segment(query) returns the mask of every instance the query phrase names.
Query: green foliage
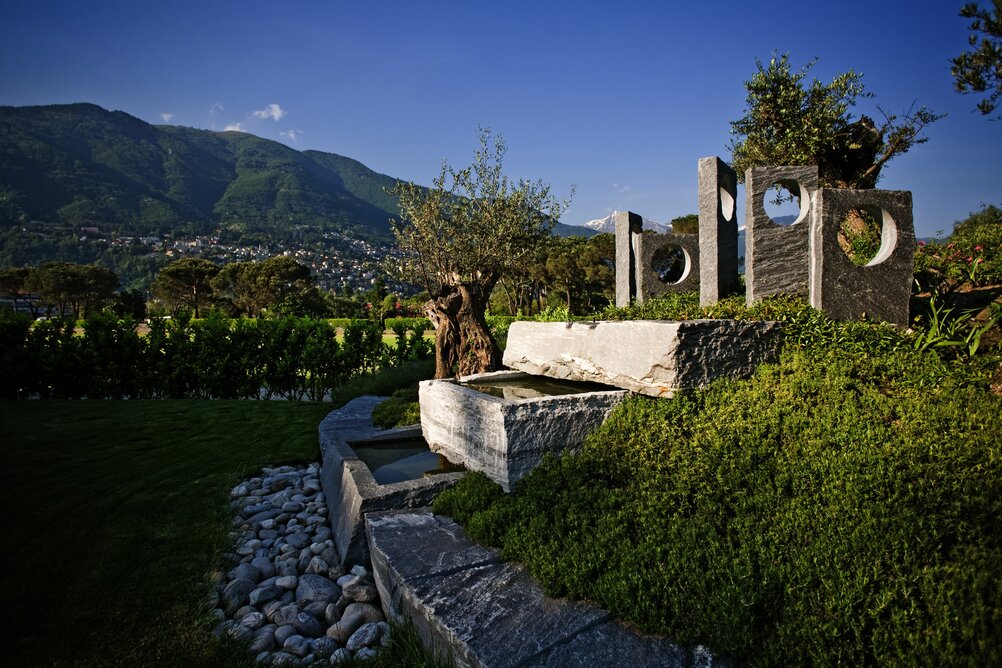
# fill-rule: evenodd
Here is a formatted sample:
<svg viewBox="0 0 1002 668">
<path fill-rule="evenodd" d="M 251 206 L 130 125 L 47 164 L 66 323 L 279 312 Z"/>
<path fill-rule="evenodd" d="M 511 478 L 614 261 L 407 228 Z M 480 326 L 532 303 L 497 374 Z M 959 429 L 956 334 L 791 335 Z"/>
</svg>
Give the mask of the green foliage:
<svg viewBox="0 0 1002 668">
<path fill-rule="evenodd" d="M 957 222 L 949 239 L 925 243 L 921 242 L 916 257 L 916 271 L 922 290 L 935 289 L 945 291 L 958 284 L 969 283 L 975 286 L 1002 283 L 1002 209 L 993 205 L 986 205 L 963 221 Z"/>
<path fill-rule="evenodd" d="M 698 228 L 699 218 L 698 214 L 687 214 L 675 218 L 670 221 L 671 227 L 674 232 L 685 234 L 698 234 Z"/>
<path fill-rule="evenodd" d="M 47 320 L 34 323 L 20 315 L 4 312 L 0 318 L 0 340 L 5 344 L 0 359 L 0 398 L 190 398 L 251 399 L 281 397 L 287 399 L 321 401 L 356 377 L 383 369 L 400 369 L 428 356 L 430 347 L 421 330 L 400 336 L 395 347 L 383 343 L 382 329 L 367 321 L 349 322 L 340 340 L 337 328 L 328 321 L 308 318 L 226 319 L 215 313 L 198 321 L 188 317 L 151 319 L 147 335 L 140 336 L 133 321 L 106 315 L 94 315 L 81 323 L 82 335 L 75 335 L 76 323 L 70 320 Z"/>
<path fill-rule="evenodd" d="M 900 118 L 882 111 L 885 121 L 878 129 L 866 115 L 852 123 L 848 110 L 860 99 L 871 97 L 862 83 L 862 76 L 851 70 L 837 76 L 828 85 L 815 80 L 806 88 L 804 82 L 814 60 L 798 71 L 792 71 L 788 54 L 779 57 L 774 53 L 767 66 L 756 60 L 757 71 L 745 85 L 748 91 L 745 116 L 731 123 L 733 166 L 743 182 L 745 169 L 754 166 L 785 165 L 818 165 L 820 185 L 828 187 L 874 188 L 884 163 L 927 140 L 920 135 L 926 126 L 942 117 L 923 107 Z"/>
<path fill-rule="evenodd" d="M 418 400 L 418 390 L 417 385 L 395 391 L 389 398 L 378 405 L 373 410 L 372 415 L 373 425 L 382 428 L 390 428 L 416 424 L 420 422 L 420 412 Z"/>
<path fill-rule="evenodd" d="M 235 262 L 223 266 L 210 280 L 214 299 L 229 301 L 239 313 L 252 317 L 270 309 L 303 315 L 305 299 L 313 287 L 313 280 L 309 268 L 286 256 L 278 256 L 257 262 Z M 287 308 L 294 304 L 301 308 L 295 309 Z M 322 305 L 319 310 L 327 310 Z"/>
<path fill-rule="evenodd" d="M 431 323 L 429 319 L 424 317 L 393 317 L 385 319 L 384 324 L 387 330 L 395 330 L 400 326 L 406 331 L 421 329 L 422 330 L 427 330 L 431 329 Z"/>
<path fill-rule="evenodd" d="M 970 51 L 966 51 L 952 60 L 951 73 L 955 80 L 956 90 L 961 93 L 987 93 L 987 96 L 978 102 L 977 107 L 981 114 L 987 116 L 997 108 L 1002 91 L 1002 0 L 992 0 L 990 8 L 981 8 L 978 3 L 967 3 L 960 9 L 960 16 L 971 19 L 969 40 Z"/>
<path fill-rule="evenodd" d="M 177 315 L 181 308 L 190 308 L 197 319 L 200 315 L 200 311 L 212 303 L 213 297 L 212 281 L 220 271 L 220 267 L 207 260 L 199 258 L 181 258 L 170 263 L 161 270 L 152 286 L 153 295 L 168 307 L 173 315 Z"/>
<path fill-rule="evenodd" d="M 703 392 L 682 394 L 667 402 L 635 397 L 624 404 L 590 437 L 580 455 L 549 459 L 506 497 L 492 484 L 470 475 L 435 507 L 463 518 L 471 535 L 526 563 L 550 594 L 592 599 L 621 618 L 684 643 L 701 643 L 750 665 L 865 665 L 898 663 L 920 657 L 931 665 L 989 665 L 1002 661 L 1002 533 L 996 520 L 1002 510 L 1002 401 L 932 355 L 906 349 L 865 357 L 834 344 L 810 348 L 788 345 L 779 364 L 762 366 L 751 380 L 718 383 Z"/>
<path fill-rule="evenodd" d="M 432 378 L 435 369 L 434 360 L 428 359 L 409 361 L 400 367 L 381 369 L 369 374 L 360 375 L 334 389 L 332 393 L 332 403 L 336 406 L 342 406 L 352 399 L 364 395 L 372 395 L 383 396 L 390 395 L 397 390 L 415 385 L 420 381 Z"/>
<path fill-rule="evenodd" d="M 38 294 L 40 301 L 47 306 L 56 308 L 61 316 L 71 315 L 77 319 L 84 313 L 90 314 L 101 310 L 114 301 L 114 292 L 119 283 L 118 277 L 111 271 L 98 265 L 82 265 L 64 262 L 54 261 L 29 269 L 23 280 L 23 287 L 26 291 Z"/>
</svg>

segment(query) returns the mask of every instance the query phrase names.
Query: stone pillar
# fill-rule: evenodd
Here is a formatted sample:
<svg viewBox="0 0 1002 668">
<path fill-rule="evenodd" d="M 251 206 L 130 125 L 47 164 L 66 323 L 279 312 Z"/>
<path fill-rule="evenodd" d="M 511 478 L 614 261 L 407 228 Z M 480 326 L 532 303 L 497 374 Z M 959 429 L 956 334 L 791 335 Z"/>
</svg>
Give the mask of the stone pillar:
<svg viewBox="0 0 1002 668">
<path fill-rule="evenodd" d="M 911 191 L 819 189 L 814 195 L 811 215 L 810 242 L 809 296 L 811 305 L 835 319 L 850 320 L 864 317 L 904 327 L 909 325 L 909 303 L 913 278 L 916 243 L 913 224 Z M 881 243 L 876 256 L 865 267 L 854 264 L 841 248 L 838 239 L 840 228 L 849 211 L 858 208 L 881 209 L 882 224 Z"/>
<path fill-rule="evenodd" d="M 616 257 L 615 264 L 616 286 L 616 307 L 627 307 L 637 293 L 637 287 L 635 275 L 636 255 L 634 244 L 634 237 L 642 233 L 642 216 L 631 212 L 616 212 L 615 217 L 615 235 Z"/>
<path fill-rule="evenodd" d="M 652 297 L 671 292 L 686 292 L 698 289 L 700 285 L 700 240 L 697 235 L 668 232 L 660 234 L 643 233 L 636 235 L 637 279 L 637 288 L 636 299 L 640 304 Z M 673 283 L 663 281 L 655 266 L 654 260 L 658 251 L 673 246 L 680 248 L 684 256 L 685 267 L 679 280 Z"/>
<path fill-rule="evenodd" d="M 737 178 L 734 170 L 717 157 L 705 157 L 698 161 L 699 247 L 699 285 L 701 306 L 711 305 L 737 288 L 739 283 L 738 272 L 738 230 L 735 210 Z"/>
<path fill-rule="evenodd" d="M 746 259 L 745 263 L 746 301 L 748 305 L 765 297 L 780 293 L 807 297 L 809 276 L 808 257 L 811 199 L 818 186 L 818 170 L 816 166 L 749 167 L 745 177 L 746 199 Z M 796 221 L 789 226 L 782 226 L 772 221 L 766 212 L 763 201 L 772 185 L 779 183 L 799 197 L 800 213 Z"/>
</svg>

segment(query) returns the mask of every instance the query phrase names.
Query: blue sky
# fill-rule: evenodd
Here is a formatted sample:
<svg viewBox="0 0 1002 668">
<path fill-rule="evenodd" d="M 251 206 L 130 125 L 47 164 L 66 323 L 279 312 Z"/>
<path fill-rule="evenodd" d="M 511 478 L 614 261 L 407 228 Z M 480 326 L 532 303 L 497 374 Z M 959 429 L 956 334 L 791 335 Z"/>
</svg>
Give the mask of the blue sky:
<svg viewBox="0 0 1002 668">
<path fill-rule="evenodd" d="M 234 127 L 302 149 L 326 150 L 355 158 L 377 171 L 428 185 L 444 159 L 460 167 L 470 162 L 479 125 L 501 131 L 510 147 L 505 166 L 511 176 L 546 180 L 560 197 L 577 190 L 563 221 L 575 224 L 626 208 L 662 222 L 696 210 L 696 168 L 699 157 L 717 155 L 729 160 L 729 123 L 744 114 L 745 81 L 774 50 L 788 52 L 797 67 L 817 56 L 812 75 L 825 81 L 850 68 L 862 73 L 875 102 L 895 113 L 916 101 L 948 116 L 928 129 L 929 141 L 887 165 L 879 188 L 912 190 L 917 234 L 930 237 L 985 204 L 1002 204 L 1002 121 L 988 121 L 974 110 L 976 98 L 954 93 L 948 61 L 966 48 L 967 21 L 956 15 L 962 0 L 803 2 L 590 2 L 317 0 L 188 2 L 2 0 L 0 7 L 0 105 L 88 102 L 127 112 L 147 121 L 219 130 Z M 855 111 L 876 115 L 869 101 Z"/>
</svg>

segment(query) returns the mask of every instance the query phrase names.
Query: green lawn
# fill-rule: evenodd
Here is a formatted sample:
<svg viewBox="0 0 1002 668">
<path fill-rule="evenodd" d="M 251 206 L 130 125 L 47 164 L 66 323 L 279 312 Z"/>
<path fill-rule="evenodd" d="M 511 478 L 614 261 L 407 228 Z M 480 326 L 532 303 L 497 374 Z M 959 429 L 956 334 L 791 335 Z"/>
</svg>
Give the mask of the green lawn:
<svg viewBox="0 0 1002 668">
<path fill-rule="evenodd" d="M 0 440 L 6 472 L 0 495 L 5 514 L 3 562 L 0 572 L 4 602 L 5 665 L 245 665 L 249 655 L 212 639 L 202 604 L 210 588 L 206 580 L 229 545 L 230 513 L 227 494 L 235 482 L 263 466 L 318 461 L 317 425 L 331 409 L 331 404 L 248 401 L 0 401 Z"/>
</svg>

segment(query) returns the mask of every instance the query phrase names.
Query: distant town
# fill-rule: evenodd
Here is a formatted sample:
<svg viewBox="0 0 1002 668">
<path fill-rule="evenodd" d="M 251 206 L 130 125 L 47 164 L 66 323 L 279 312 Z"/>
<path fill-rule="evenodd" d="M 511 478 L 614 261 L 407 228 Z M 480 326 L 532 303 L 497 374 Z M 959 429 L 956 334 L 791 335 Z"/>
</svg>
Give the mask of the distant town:
<svg viewBox="0 0 1002 668">
<path fill-rule="evenodd" d="M 217 229 L 212 234 L 189 237 L 180 235 L 144 236 L 121 236 L 105 233 L 99 226 L 78 227 L 81 242 L 104 243 L 114 247 L 132 249 L 139 245 L 151 256 L 162 255 L 169 261 L 185 257 L 203 257 L 219 264 L 241 261 L 263 260 L 278 256 L 287 256 L 310 268 L 316 284 L 321 289 L 343 294 L 369 290 L 380 276 L 390 292 L 403 295 L 413 294 L 419 290 L 413 286 L 402 282 L 387 273 L 387 265 L 400 258 L 401 253 L 394 243 L 363 240 L 337 232 L 322 233 L 322 243 L 301 247 L 275 240 L 267 245 L 240 245 L 220 241 L 221 231 Z M 26 230 L 43 228 L 49 232 L 53 231 L 53 224 L 32 220 Z"/>
</svg>

